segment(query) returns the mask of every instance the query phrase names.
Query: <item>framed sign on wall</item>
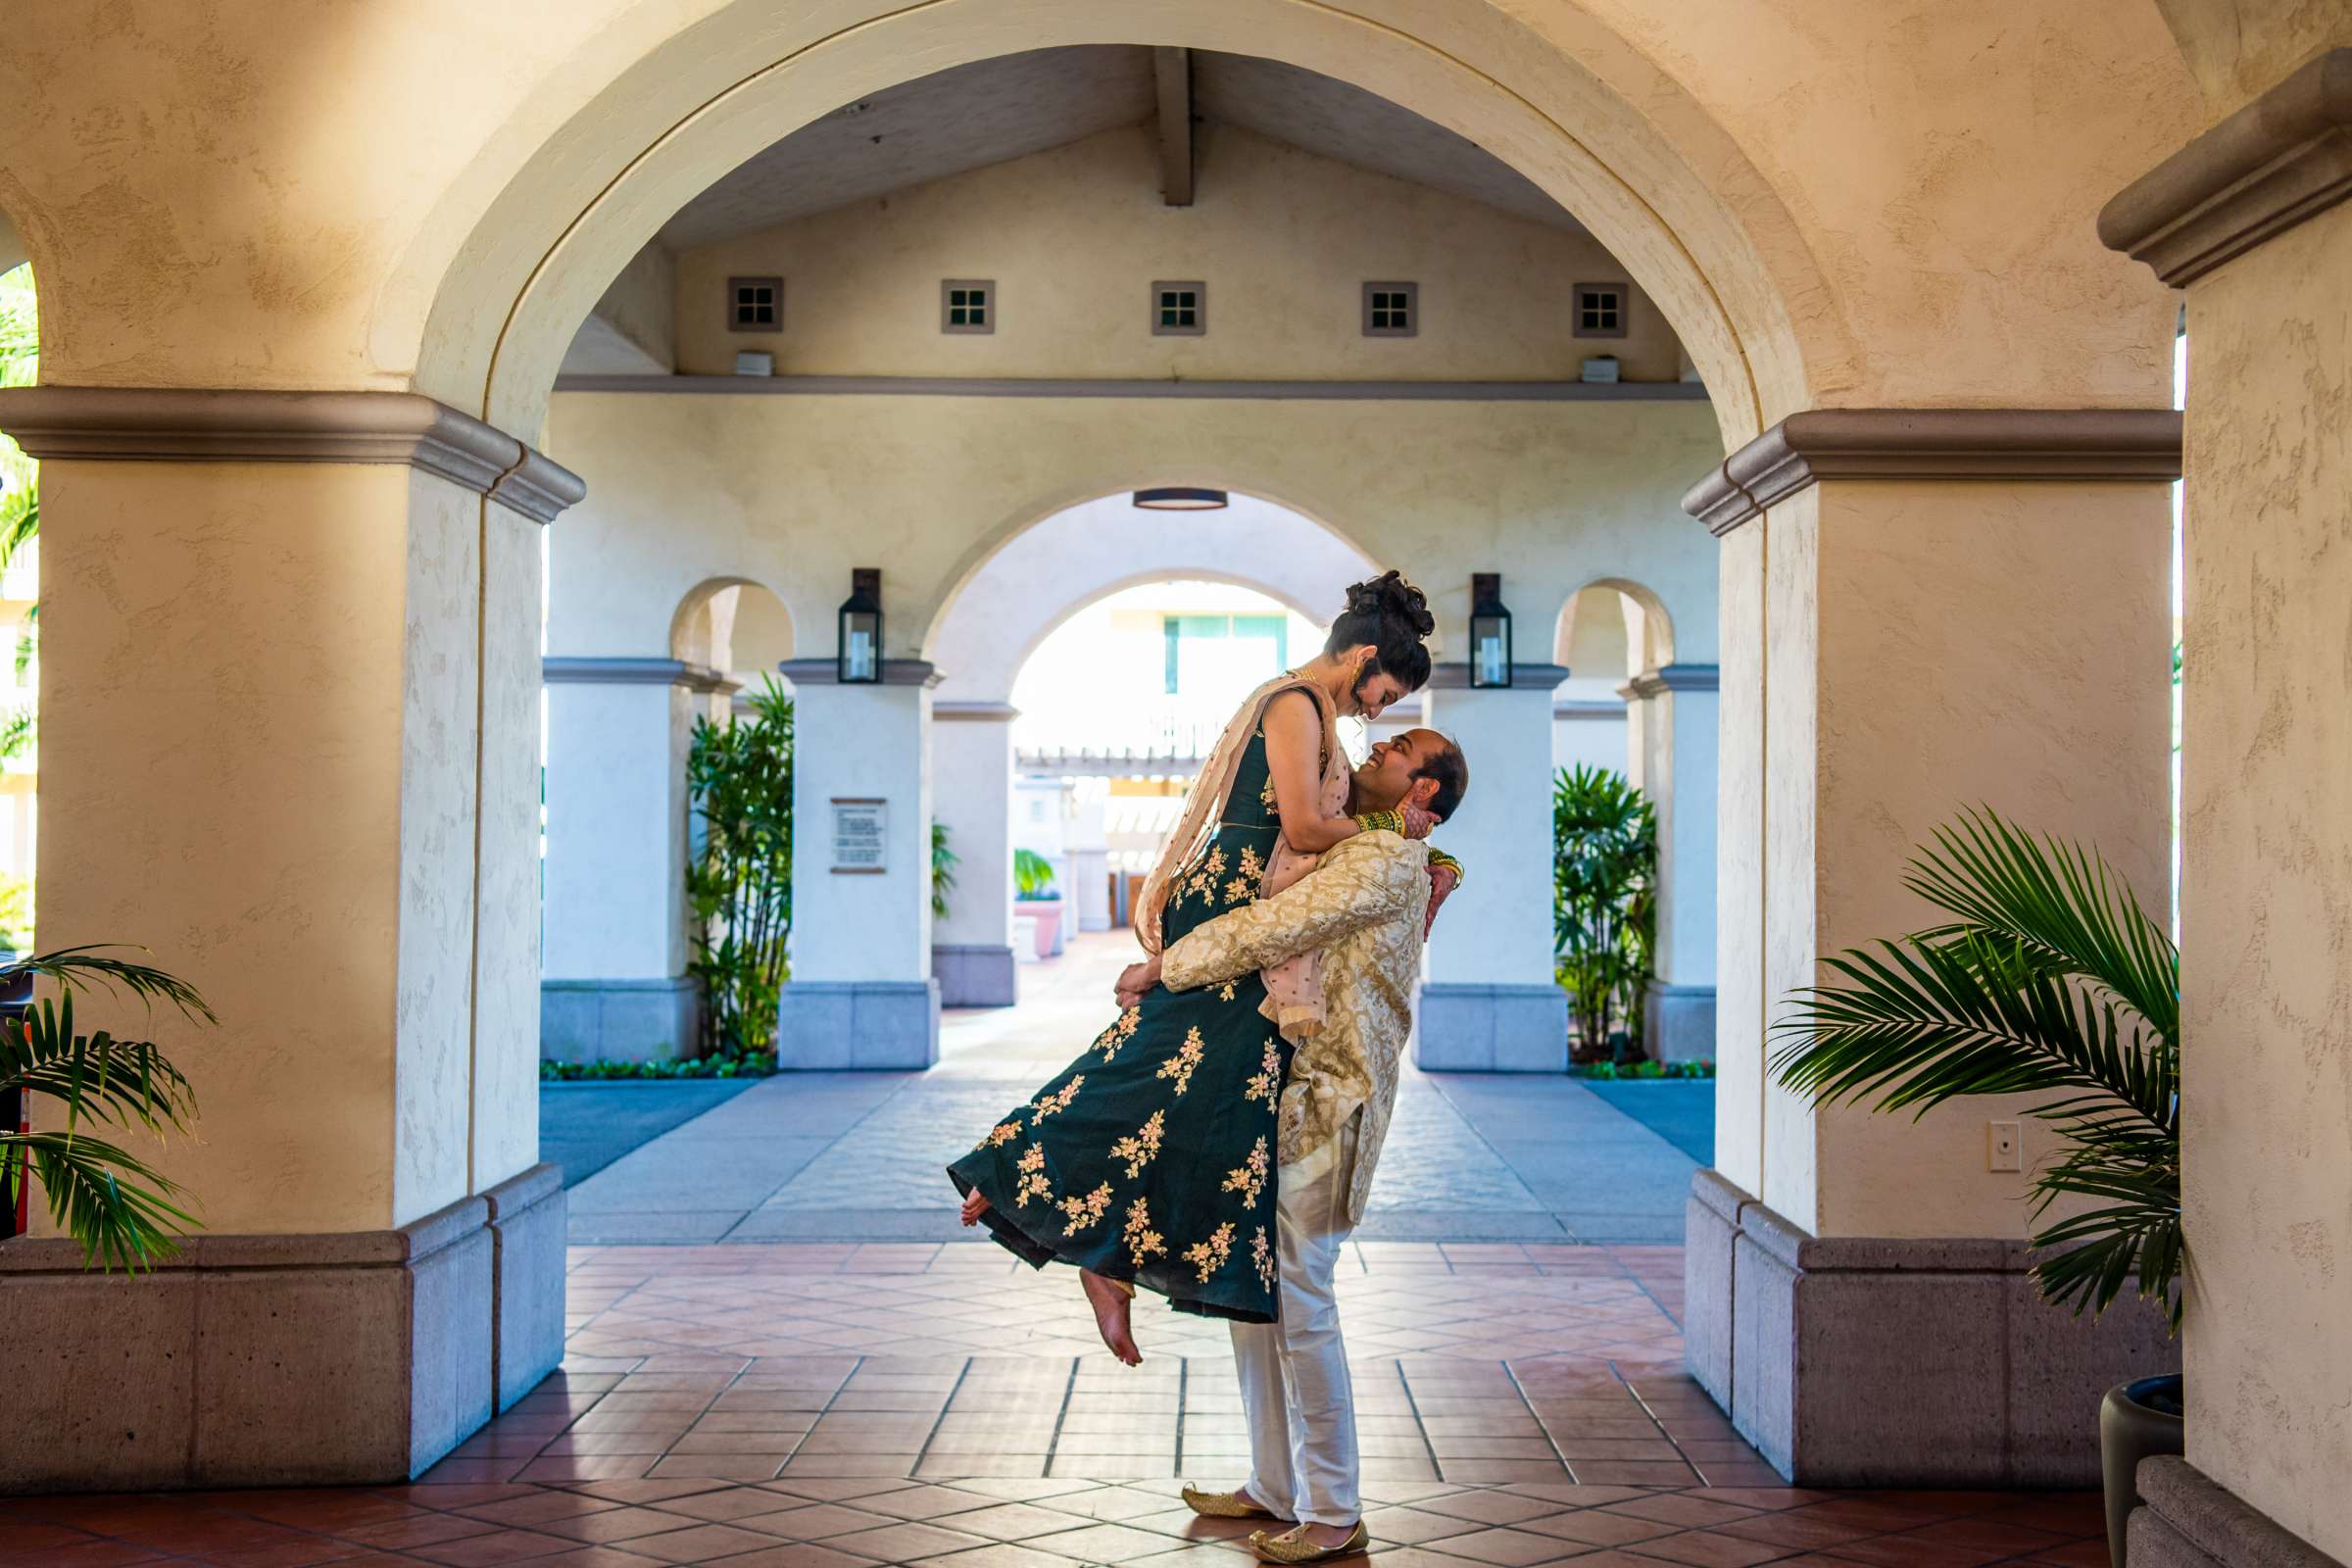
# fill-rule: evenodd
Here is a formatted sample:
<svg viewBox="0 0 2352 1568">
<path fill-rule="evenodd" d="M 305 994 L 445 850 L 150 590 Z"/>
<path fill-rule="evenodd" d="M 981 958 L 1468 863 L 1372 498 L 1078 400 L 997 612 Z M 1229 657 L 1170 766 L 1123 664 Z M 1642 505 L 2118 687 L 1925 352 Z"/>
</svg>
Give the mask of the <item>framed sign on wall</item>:
<svg viewBox="0 0 2352 1568">
<path fill-rule="evenodd" d="M 886 849 L 887 802 L 878 798 L 831 798 L 832 817 L 832 874 L 884 874 L 887 869 Z"/>
</svg>

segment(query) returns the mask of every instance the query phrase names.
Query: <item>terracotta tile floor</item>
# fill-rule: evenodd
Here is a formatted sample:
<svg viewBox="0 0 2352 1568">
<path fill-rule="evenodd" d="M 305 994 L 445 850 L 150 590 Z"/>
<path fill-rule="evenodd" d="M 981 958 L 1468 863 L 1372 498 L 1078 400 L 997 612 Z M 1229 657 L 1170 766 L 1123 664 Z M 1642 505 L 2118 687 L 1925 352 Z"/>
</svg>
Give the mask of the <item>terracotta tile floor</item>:
<svg viewBox="0 0 2352 1568">
<path fill-rule="evenodd" d="M 848 1568 L 876 1563 L 994 1568 L 1246 1563 L 1246 1526 L 1195 1519 L 1178 1499 L 1179 1477 L 1229 1486 L 1248 1470 L 1223 1326 L 1139 1309 L 1145 1366 L 1124 1370 L 1102 1353 L 1068 1273 L 1031 1274 L 989 1245 L 754 1245 L 575 1250 L 565 1368 L 414 1485 L 363 1489 L 18 1499 L 0 1503 L 0 1564 L 117 1565 L 189 1561 L 240 1568 L 411 1564 L 612 1568 L 713 1562 L 744 1568 Z M 2105 1561 L 2096 1498 L 2085 1494 L 1824 1493 L 1784 1487 L 1680 1369 L 1678 1249 L 1367 1243 L 1352 1250 L 1341 1292 L 1358 1387 L 1367 1513 L 1383 1568 L 1544 1564 L 1948 1568 L 2006 1562 L 2096 1568 Z"/>
</svg>

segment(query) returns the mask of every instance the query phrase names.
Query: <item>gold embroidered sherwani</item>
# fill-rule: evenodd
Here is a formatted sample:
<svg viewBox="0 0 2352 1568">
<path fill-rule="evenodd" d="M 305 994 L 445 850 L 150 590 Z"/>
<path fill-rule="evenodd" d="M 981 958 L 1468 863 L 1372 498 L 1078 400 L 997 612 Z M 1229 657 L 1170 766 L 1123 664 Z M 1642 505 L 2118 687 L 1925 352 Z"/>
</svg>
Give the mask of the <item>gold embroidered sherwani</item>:
<svg viewBox="0 0 2352 1568">
<path fill-rule="evenodd" d="M 1316 870 L 1283 892 L 1204 923 L 1163 951 L 1161 979 L 1169 991 L 1187 991 L 1253 972 L 1296 953 L 1322 949 L 1326 1024 L 1295 1053 L 1279 1111 L 1279 1163 L 1289 1168 L 1321 1156 L 1349 1116 L 1361 1109 L 1347 1202 L 1349 1221 L 1360 1222 L 1395 1098 L 1399 1056 L 1410 1030 L 1412 998 L 1420 973 L 1425 916 L 1432 888 L 1427 847 L 1386 830 L 1356 833 L 1323 855 Z"/>
</svg>

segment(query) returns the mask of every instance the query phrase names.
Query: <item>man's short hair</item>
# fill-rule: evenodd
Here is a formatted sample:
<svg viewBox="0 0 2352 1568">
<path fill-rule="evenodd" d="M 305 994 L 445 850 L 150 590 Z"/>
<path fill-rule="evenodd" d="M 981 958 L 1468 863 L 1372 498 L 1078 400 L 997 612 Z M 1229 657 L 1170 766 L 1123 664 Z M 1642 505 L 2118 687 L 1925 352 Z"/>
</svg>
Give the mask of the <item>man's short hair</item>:
<svg viewBox="0 0 2352 1568">
<path fill-rule="evenodd" d="M 1414 779 L 1430 778 L 1437 781 L 1438 787 L 1428 804 L 1428 809 L 1435 815 L 1446 821 L 1452 820 L 1467 790 L 1469 780 L 1466 760 L 1460 748 L 1451 738 L 1440 736 L 1444 746 L 1414 770 L 1410 777 Z"/>
</svg>

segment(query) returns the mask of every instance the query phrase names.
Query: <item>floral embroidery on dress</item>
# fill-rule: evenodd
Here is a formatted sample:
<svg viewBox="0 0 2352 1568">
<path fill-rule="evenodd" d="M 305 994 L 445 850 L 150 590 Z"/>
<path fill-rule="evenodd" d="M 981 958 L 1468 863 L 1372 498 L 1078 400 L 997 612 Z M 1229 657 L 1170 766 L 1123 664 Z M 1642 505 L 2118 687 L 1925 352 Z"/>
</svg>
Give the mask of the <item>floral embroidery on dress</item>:
<svg viewBox="0 0 2352 1568">
<path fill-rule="evenodd" d="M 1281 1072 L 1280 1056 L 1271 1037 L 1266 1043 L 1260 1071 L 1249 1080 L 1245 1093 L 1245 1101 L 1266 1100 L 1270 1110 L 1274 1108 Z"/>
<path fill-rule="evenodd" d="M 1123 1010 L 1119 1018 L 1096 1039 L 1093 1049 L 1099 1050 L 1104 1062 L 1111 1061 L 1121 1047 L 1133 1036 L 1140 1022 L 1140 1007 L 1130 1007 Z"/>
<path fill-rule="evenodd" d="M 1046 1095 L 1033 1103 L 1033 1125 L 1061 1110 L 1068 1108 L 1085 1081 L 1084 1075 L 1076 1075 L 1057 1093 Z"/>
<path fill-rule="evenodd" d="M 1179 1050 L 1162 1063 L 1155 1076 L 1162 1079 L 1173 1079 L 1175 1083 L 1174 1093 L 1178 1098 L 1185 1094 L 1194 1071 L 1199 1067 L 1204 1053 L 1204 1044 L 1198 1027 L 1190 1028 Z"/>
<path fill-rule="evenodd" d="M 1236 999 L 1238 981 L 1228 980 L 1218 990 L 1217 995 L 1221 1001 L 1230 1002 Z"/>
<path fill-rule="evenodd" d="M 1165 1255 L 1166 1250 L 1161 1233 L 1152 1229 L 1147 1198 L 1139 1196 L 1128 1207 L 1123 1237 L 1135 1266 L 1140 1267 L 1153 1254 Z"/>
<path fill-rule="evenodd" d="M 1118 1139 L 1111 1148 L 1110 1158 L 1127 1160 L 1126 1177 L 1133 1180 L 1159 1151 L 1164 1127 L 1165 1114 L 1163 1110 L 1155 1110 L 1136 1135 Z"/>
<path fill-rule="evenodd" d="M 975 1148 L 980 1149 L 1001 1147 L 1021 1135 L 1022 1127 L 1018 1121 L 998 1124 Z"/>
<path fill-rule="evenodd" d="M 1230 1221 L 1219 1225 L 1208 1239 L 1190 1248 L 1182 1254 L 1185 1261 L 1196 1265 L 1198 1282 L 1206 1283 L 1213 1272 L 1224 1264 L 1229 1255 L 1234 1227 Z"/>
<path fill-rule="evenodd" d="M 1275 791 L 1270 772 L 1259 794 L 1258 800 L 1261 807 L 1271 814 L 1279 815 Z"/>
<path fill-rule="evenodd" d="M 1266 1140 L 1261 1136 L 1257 1140 L 1245 1165 L 1228 1172 L 1221 1191 L 1244 1193 L 1246 1206 L 1252 1207 L 1257 1205 L 1260 1194 L 1266 1182 L 1269 1168 L 1269 1155 Z"/>
<path fill-rule="evenodd" d="M 1274 1288 L 1276 1276 L 1276 1263 L 1264 1227 L 1257 1227 L 1252 1243 L 1252 1257 L 1255 1270 L 1262 1285 L 1270 1291 Z"/>
<path fill-rule="evenodd" d="M 1059 1205 L 1068 1221 L 1063 1232 L 1064 1236 L 1072 1236 L 1100 1221 L 1106 1211 L 1111 1200 L 1111 1190 L 1108 1182 L 1104 1182 L 1083 1199 L 1074 1196 L 1061 1199 Z"/>
<path fill-rule="evenodd" d="M 1025 1208 L 1033 1197 L 1052 1200 L 1050 1184 L 1044 1173 L 1045 1154 L 1042 1147 L 1032 1145 L 1017 1161 L 1016 1168 L 1020 1177 L 1016 1192 L 1018 1205 Z"/>
</svg>

